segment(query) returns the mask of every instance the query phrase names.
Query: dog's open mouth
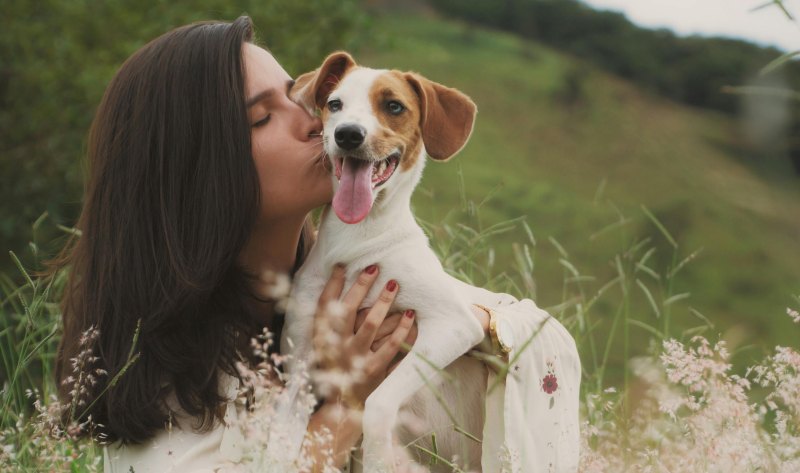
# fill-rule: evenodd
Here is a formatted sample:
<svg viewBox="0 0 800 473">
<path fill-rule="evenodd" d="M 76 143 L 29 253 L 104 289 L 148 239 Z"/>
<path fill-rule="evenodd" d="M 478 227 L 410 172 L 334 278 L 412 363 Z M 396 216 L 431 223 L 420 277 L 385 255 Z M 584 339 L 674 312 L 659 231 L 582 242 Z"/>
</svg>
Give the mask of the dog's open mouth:
<svg viewBox="0 0 800 473">
<path fill-rule="evenodd" d="M 371 187 L 374 189 L 382 185 L 392 176 L 396 169 L 400 158 L 400 152 L 396 151 L 379 161 L 371 161 L 361 160 L 357 158 L 349 157 L 337 157 L 334 159 L 335 165 L 335 174 L 337 179 L 341 180 L 343 167 L 344 169 L 345 160 L 353 160 L 353 162 L 348 162 L 348 166 L 359 168 L 366 166 L 371 166 L 370 175 Z"/>
<path fill-rule="evenodd" d="M 365 218 L 371 209 L 374 198 L 374 190 L 389 180 L 397 168 L 400 157 L 400 152 L 396 151 L 379 161 L 369 161 L 351 157 L 334 157 L 335 174 L 339 182 L 332 201 L 332 206 L 335 212 L 343 222 L 350 224 L 359 222 Z"/>
</svg>

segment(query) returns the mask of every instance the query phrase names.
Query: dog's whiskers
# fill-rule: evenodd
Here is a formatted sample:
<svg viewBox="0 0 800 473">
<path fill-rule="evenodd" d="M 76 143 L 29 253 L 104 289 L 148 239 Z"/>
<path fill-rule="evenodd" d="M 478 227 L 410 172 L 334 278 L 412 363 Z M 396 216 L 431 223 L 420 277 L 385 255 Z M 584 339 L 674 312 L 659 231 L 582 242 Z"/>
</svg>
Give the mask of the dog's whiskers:
<svg viewBox="0 0 800 473">
<path fill-rule="evenodd" d="M 317 140 L 319 141 L 315 141 L 307 143 L 306 143 L 302 149 L 306 149 L 310 147 L 315 147 L 325 143 L 324 142 L 323 140 Z"/>
<path fill-rule="evenodd" d="M 330 170 L 328 166 L 330 161 L 327 158 L 327 153 L 323 150 L 312 158 L 314 168 L 315 167 L 319 167 L 323 168 L 326 172 Z"/>
</svg>

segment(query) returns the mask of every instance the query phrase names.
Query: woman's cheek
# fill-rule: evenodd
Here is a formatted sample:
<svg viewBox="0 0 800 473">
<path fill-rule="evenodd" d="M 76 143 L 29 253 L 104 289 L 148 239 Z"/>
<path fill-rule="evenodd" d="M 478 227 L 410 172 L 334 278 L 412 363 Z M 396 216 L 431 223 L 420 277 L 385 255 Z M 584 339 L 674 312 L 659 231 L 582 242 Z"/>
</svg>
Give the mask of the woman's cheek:
<svg viewBox="0 0 800 473">
<path fill-rule="evenodd" d="M 276 149 L 279 144 L 276 140 L 271 139 L 271 134 L 264 130 L 259 130 L 251 135 L 251 153 L 259 173 L 262 178 L 262 182 L 271 175 L 276 173 L 276 167 L 280 164 L 278 159 L 276 159 Z"/>
</svg>

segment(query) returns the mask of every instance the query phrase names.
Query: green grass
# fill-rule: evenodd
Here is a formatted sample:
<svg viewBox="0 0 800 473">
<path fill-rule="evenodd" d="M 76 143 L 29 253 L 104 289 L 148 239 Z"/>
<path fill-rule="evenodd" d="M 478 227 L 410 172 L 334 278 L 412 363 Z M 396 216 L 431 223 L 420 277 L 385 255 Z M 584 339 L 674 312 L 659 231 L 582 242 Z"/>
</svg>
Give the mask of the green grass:
<svg viewBox="0 0 800 473">
<path fill-rule="evenodd" d="M 374 29 L 382 34 L 370 47 L 356 52 L 356 60 L 368 66 L 415 70 L 432 79 L 466 92 L 477 103 L 479 112 L 474 134 L 463 152 L 447 164 L 430 163 L 415 197 L 415 212 L 423 221 L 462 221 L 466 216 L 462 203 L 466 199 L 481 202 L 479 227 L 524 216 L 539 242 L 534 251 L 537 303 L 552 307 L 575 293 L 575 287 L 564 290 L 563 271 L 557 248 L 547 241 L 552 236 L 564 247 L 581 272 L 605 281 L 614 276 L 613 255 L 647 235 L 653 235 L 651 266 L 666 271 L 673 258 L 673 249 L 639 207 L 644 204 L 668 228 L 680 246 L 681 258 L 701 248 L 698 259 L 682 271 L 673 293 L 692 292 L 687 304 L 673 314 L 676 333 L 699 324 L 687 307 L 691 306 L 708 317 L 734 348 L 751 342 L 762 348 L 792 342 L 791 321 L 781 314 L 800 285 L 800 185 L 787 159 L 777 156 L 750 157 L 742 150 L 740 122 L 721 114 L 683 106 L 639 90 L 635 86 L 549 48 L 504 33 L 487 30 L 426 14 L 395 13 L 375 18 Z M 521 228 L 494 238 L 498 266 L 513 264 L 512 242 L 523 239 Z M 634 287 L 630 311 L 640 317 L 653 316 L 646 294 Z M 571 74 L 584 92 L 571 104 L 559 99 Z M 618 211 L 631 220 L 618 230 L 591 236 L 619 219 Z M 612 318 L 616 305 L 612 301 L 598 305 L 601 317 Z M 645 349 L 645 335 L 633 339 L 636 352 Z M 466 196 L 458 195 L 462 172 Z M 621 353 L 613 353 L 610 360 L 621 361 Z M 760 355 L 753 352 L 740 362 Z"/>
</svg>

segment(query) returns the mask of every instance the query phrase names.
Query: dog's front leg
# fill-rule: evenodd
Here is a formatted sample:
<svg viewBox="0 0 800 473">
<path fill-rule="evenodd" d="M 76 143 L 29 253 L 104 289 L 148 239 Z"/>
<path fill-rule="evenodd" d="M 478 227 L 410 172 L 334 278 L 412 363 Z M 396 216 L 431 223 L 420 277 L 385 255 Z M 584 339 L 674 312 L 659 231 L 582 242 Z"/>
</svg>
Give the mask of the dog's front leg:
<svg viewBox="0 0 800 473">
<path fill-rule="evenodd" d="M 367 399 L 363 419 L 363 457 L 365 473 L 396 472 L 395 457 L 393 450 L 392 435 L 396 422 L 399 409 L 403 402 L 426 385 L 435 389 L 441 379 L 441 370 L 481 341 L 484 335 L 479 323 L 465 303 L 448 304 L 452 310 L 435 314 L 418 312 L 418 337 L 412 349 L 397 367 Z"/>
</svg>

